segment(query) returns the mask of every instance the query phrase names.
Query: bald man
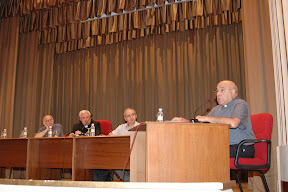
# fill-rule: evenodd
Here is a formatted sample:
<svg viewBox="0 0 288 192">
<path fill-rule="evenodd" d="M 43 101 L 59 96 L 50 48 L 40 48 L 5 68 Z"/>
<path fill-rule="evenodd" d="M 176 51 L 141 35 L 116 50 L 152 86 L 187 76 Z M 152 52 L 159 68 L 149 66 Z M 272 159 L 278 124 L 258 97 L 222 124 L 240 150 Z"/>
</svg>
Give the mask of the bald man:
<svg viewBox="0 0 288 192">
<path fill-rule="evenodd" d="M 63 137 L 63 134 L 62 125 L 58 124 L 54 124 L 54 120 L 52 116 L 50 115 L 46 115 L 45 117 L 44 115 L 43 121 L 43 125 L 39 130 L 34 137 L 48 137 L 49 126 L 50 127 L 52 127 L 52 134 L 53 136 L 57 135 L 59 137 Z"/>
<path fill-rule="evenodd" d="M 215 91 L 217 98 L 218 105 L 212 109 L 210 113 L 206 116 L 196 116 L 199 122 L 220 123 L 226 124 L 230 124 L 229 133 L 230 157 L 235 157 L 238 144 L 245 139 L 254 139 L 256 138 L 253 132 L 252 127 L 250 116 L 250 112 L 248 104 L 243 100 L 238 97 L 238 89 L 236 85 L 233 81 L 226 80 L 219 82 Z M 240 152 L 240 157 L 244 157 L 249 158 L 254 157 L 255 150 L 254 149 L 254 145 L 244 145 Z M 176 121 L 190 121 L 181 117 L 176 117 L 171 120 Z"/>
</svg>

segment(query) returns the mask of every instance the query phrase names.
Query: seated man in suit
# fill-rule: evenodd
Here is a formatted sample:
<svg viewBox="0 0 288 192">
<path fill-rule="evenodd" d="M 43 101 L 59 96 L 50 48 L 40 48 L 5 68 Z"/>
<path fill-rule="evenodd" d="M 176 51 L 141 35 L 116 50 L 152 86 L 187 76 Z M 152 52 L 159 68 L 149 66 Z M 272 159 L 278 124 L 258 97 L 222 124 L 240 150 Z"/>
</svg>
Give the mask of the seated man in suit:
<svg viewBox="0 0 288 192">
<path fill-rule="evenodd" d="M 140 124 L 136 121 L 137 117 L 137 114 L 135 110 L 131 108 L 128 108 L 124 110 L 124 119 L 126 123 L 120 125 L 114 130 L 108 135 L 130 135 L 130 133 L 129 129 L 130 129 Z M 129 182 L 130 180 L 130 171 L 124 171 L 123 176 L 123 178 L 122 178 L 124 182 Z M 115 170 L 115 171 L 120 177 L 122 174 L 122 170 Z"/>
<path fill-rule="evenodd" d="M 79 113 L 79 123 L 74 124 L 73 127 L 72 132 L 68 134 L 70 135 L 68 136 L 81 135 L 85 134 L 88 130 L 87 128 L 90 128 L 92 124 L 93 123 L 94 123 L 95 129 L 95 134 L 96 136 L 101 134 L 100 124 L 99 122 L 95 122 L 92 118 L 90 111 L 86 110 L 81 110 Z"/>
<path fill-rule="evenodd" d="M 90 128 L 92 124 L 93 123 L 94 123 L 95 129 L 95 134 L 96 136 L 101 134 L 101 129 L 100 124 L 99 122 L 95 122 L 92 118 L 92 114 L 87 110 L 81 110 L 79 113 L 79 118 L 80 122 L 73 125 L 73 127 L 72 131 L 69 135 L 70 137 L 72 136 L 79 135 L 83 135 L 89 130 L 86 128 Z M 109 170 L 100 169 L 96 169 L 92 171 L 93 175 L 93 181 L 111 181 L 111 176 Z"/>
<path fill-rule="evenodd" d="M 48 137 L 48 132 L 51 126 L 52 130 L 52 136 L 63 137 L 63 134 L 62 125 L 58 124 L 54 124 L 54 120 L 52 116 L 51 115 L 47 115 L 43 117 L 43 125 L 39 130 L 34 137 Z"/>
<path fill-rule="evenodd" d="M 252 127 L 250 116 L 250 112 L 248 104 L 243 100 L 238 97 L 238 89 L 235 83 L 231 81 L 226 80 L 218 83 L 217 87 L 215 91 L 217 95 L 217 99 L 218 105 L 212 109 L 210 113 L 206 116 L 197 116 L 196 118 L 199 122 L 220 123 L 226 124 L 230 124 L 229 133 L 230 157 L 235 157 L 238 144 L 245 139 L 255 139 L 255 136 L 253 132 Z M 254 157 L 255 150 L 253 145 L 245 145 L 241 150 L 240 157 L 244 157 L 248 158 Z M 181 117 L 175 117 L 171 120 L 176 121 L 190 121 Z"/>
</svg>

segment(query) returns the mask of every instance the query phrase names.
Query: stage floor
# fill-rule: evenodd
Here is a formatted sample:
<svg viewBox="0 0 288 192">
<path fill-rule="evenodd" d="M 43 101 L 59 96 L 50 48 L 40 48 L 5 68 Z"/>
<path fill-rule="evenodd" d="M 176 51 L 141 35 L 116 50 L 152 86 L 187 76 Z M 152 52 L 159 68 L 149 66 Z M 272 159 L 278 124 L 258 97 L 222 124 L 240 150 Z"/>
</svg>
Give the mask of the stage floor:
<svg viewBox="0 0 288 192">
<path fill-rule="evenodd" d="M 3 192 L 41 192 L 61 191 L 62 192 L 79 192 L 79 190 L 85 192 L 95 192 L 96 187 L 98 192 L 123 191 L 129 191 L 133 192 L 137 191 L 141 192 L 148 191 L 165 191 L 174 192 L 185 191 L 214 192 L 218 191 L 233 192 L 232 188 L 236 186 L 235 181 L 228 181 L 223 183 L 219 182 L 195 183 L 154 183 L 132 182 L 102 182 L 80 181 L 67 181 L 45 180 L 26 180 L 4 179 L 0 179 L 0 191 Z"/>
</svg>

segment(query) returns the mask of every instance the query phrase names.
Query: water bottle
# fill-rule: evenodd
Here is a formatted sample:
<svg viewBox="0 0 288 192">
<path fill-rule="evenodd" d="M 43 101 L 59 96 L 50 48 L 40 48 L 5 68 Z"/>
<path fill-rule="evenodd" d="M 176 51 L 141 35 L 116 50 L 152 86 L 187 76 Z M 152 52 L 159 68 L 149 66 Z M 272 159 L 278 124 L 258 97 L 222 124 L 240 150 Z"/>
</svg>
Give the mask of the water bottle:
<svg viewBox="0 0 288 192">
<path fill-rule="evenodd" d="M 95 136 L 95 127 L 93 122 L 91 125 L 91 131 L 90 136 Z"/>
<path fill-rule="evenodd" d="M 58 137 L 59 135 L 59 133 L 56 129 L 54 132 L 54 137 Z"/>
<path fill-rule="evenodd" d="M 87 129 L 87 131 L 84 135 L 86 136 L 90 136 L 90 132 L 91 126 L 89 129 L 88 125 L 86 125 L 83 127 Z"/>
<path fill-rule="evenodd" d="M 2 133 L 2 138 L 7 138 L 7 130 L 5 128 Z"/>
<path fill-rule="evenodd" d="M 157 114 L 157 122 L 163 122 L 164 114 L 161 107 L 160 109 L 159 107 L 159 110 Z"/>
<path fill-rule="evenodd" d="M 49 126 L 48 137 L 52 137 L 52 126 Z"/>
<path fill-rule="evenodd" d="M 28 134 L 27 127 L 24 127 L 23 134 L 23 138 L 27 138 Z"/>
</svg>

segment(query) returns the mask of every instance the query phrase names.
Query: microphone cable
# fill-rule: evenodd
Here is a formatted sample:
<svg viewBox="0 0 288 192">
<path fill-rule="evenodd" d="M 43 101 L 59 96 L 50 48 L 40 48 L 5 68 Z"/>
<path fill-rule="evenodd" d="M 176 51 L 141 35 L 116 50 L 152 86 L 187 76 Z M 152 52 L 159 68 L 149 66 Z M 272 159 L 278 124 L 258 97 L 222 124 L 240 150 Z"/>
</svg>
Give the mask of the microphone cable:
<svg viewBox="0 0 288 192">
<path fill-rule="evenodd" d="M 212 100 L 208 99 L 205 101 L 207 102 L 202 104 L 195 110 L 193 118 L 189 120 L 189 122 L 194 123 L 198 123 L 198 119 L 196 119 L 196 115 L 199 109 L 200 109 L 204 106 L 210 103 L 211 101 Z"/>
<path fill-rule="evenodd" d="M 207 98 L 206 103 L 204 103 L 197 108 L 194 113 L 194 120 L 195 118 L 197 113 L 199 109 L 200 109 L 207 104 L 209 104 L 211 102 L 209 98 L 208 100 Z"/>
<path fill-rule="evenodd" d="M 123 178 L 125 169 L 128 163 L 129 158 L 130 160 L 130 155 L 132 151 L 134 145 L 135 139 L 137 135 L 138 131 L 138 129 L 140 126 L 141 125 L 145 124 L 145 122 L 142 122 L 138 124 L 136 128 L 134 138 L 133 136 L 133 141 L 132 141 L 130 149 L 124 164 L 122 171 L 122 173 L 119 179 L 117 180 L 119 181 Z"/>
</svg>

